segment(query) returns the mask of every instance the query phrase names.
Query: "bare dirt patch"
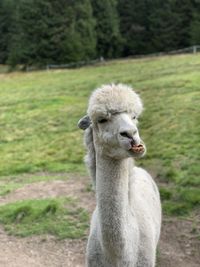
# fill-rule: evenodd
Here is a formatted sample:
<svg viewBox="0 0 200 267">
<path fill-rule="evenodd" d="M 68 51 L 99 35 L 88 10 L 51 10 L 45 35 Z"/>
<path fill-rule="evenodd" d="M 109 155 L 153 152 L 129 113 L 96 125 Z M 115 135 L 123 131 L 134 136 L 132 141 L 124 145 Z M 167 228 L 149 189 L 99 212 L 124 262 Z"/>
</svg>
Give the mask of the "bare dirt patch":
<svg viewBox="0 0 200 267">
<path fill-rule="evenodd" d="M 22 238 L 8 236 L 3 229 L 3 227 L 0 227 L 0 266 L 5 267 L 84 267 L 86 240 L 57 240 L 55 237 L 46 235 Z M 192 219 L 163 218 L 163 222 L 161 238 L 159 246 L 158 261 L 157 267 L 199 267 L 200 263 L 199 252 L 200 252 L 199 225 L 199 216 L 195 215 Z M 72 177 L 71 179 L 65 180 L 59 180 L 29 184 L 12 192 L 4 197 L 0 197 L 0 205 L 26 199 L 33 199 L 54 197 L 69 196 L 76 198 L 79 202 L 80 206 L 88 210 L 91 214 L 95 206 L 95 200 L 94 193 L 88 190 L 90 181 L 88 177 Z"/>
<path fill-rule="evenodd" d="M 25 238 L 19 238 L 7 235 L 1 227 L 0 230 L 0 266 L 3 267 L 67 267 L 80 267 L 84 266 L 84 261 L 85 241 L 81 240 L 58 240 L 54 237 L 50 236 L 37 236 Z"/>
<path fill-rule="evenodd" d="M 164 216 L 162 226 L 161 237 L 159 245 L 158 266 L 161 267 L 200 267 L 200 259 L 199 255 L 200 249 L 200 227 L 199 222 L 200 220 L 200 216 L 195 215 L 190 219 L 166 218 Z"/>
<path fill-rule="evenodd" d="M 63 180 L 43 181 L 35 183 L 28 184 L 20 188 L 19 188 L 8 194 L 0 197 L 0 205 L 28 199 L 43 199 L 47 198 L 66 197 L 73 197 L 79 201 L 81 207 L 85 208 L 89 211 L 92 212 L 95 206 L 94 199 L 94 193 L 90 192 L 89 187 L 90 189 L 90 182 L 88 177 L 83 177 L 73 176 L 67 180 Z"/>
</svg>

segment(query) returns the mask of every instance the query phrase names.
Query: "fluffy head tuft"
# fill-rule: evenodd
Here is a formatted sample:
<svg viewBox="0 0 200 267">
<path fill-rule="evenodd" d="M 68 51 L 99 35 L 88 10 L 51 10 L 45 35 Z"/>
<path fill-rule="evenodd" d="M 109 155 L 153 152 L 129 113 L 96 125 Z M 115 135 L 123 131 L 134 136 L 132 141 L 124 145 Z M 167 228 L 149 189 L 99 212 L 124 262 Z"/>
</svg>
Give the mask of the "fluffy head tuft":
<svg viewBox="0 0 200 267">
<path fill-rule="evenodd" d="M 126 112 L 133 114 L 135 114 L 135 116 L 139 116 L 143 109 L 143 106 L 140 98 L 132 89 L 132 88 L 126 85 L 122 84 L 113 84 L 109 85 L 104 85 L 93 92 L 90 98 L 89 102 L 88 111 L 88 115 L 94 123 L 99 116 L 108 116 L 111 114 Z"/>
</svg>

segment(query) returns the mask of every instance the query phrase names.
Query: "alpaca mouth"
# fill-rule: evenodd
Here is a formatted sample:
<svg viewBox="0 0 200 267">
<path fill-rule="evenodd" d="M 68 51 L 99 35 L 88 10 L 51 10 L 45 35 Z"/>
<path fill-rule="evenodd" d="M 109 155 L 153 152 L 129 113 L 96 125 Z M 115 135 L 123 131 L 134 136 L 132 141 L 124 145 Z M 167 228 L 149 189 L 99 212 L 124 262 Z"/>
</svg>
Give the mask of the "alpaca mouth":
<svg viewBox="0 0 200 267">
<path fill-rule="evenodd" d="M 145 148 L 143 144 L 141 144 L 137 145 L 133 144 L 130 150 L 131 151 L 132 151 L 137 154 L 141 154 L 141 153 L 145 152 Z"/>
</svg>

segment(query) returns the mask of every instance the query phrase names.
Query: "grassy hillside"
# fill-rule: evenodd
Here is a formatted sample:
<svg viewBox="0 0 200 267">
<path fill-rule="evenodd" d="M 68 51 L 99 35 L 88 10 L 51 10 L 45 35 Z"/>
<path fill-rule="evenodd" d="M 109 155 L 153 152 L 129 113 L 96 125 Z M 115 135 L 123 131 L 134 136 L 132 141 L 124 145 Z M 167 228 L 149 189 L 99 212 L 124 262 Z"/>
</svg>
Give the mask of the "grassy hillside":
<svg viewBox="0 0 200 267">
<path fill-rule="evenodd" d="M 167 214 L 185 214 L 192 209 L 198 206 L 200 201 L 199 153 L 200 125 L 199 107 L 200 99 L 200 54 L 132 60 L 125 60 L 109 62 L 104 65 L 73 70 L 44 71 L 40 72 L 0 74 L 0 194 L 5 194 L 26 182 L 17 185 L 11 177 L 25 173 L 33 173 L 42 171 L 55 172 L 74 172 L 85 173 L 85 168 L 82 162 L 84 151 L 82 143 L 82 132 L 77 129 L 77 121 L 86 111 L 88 97 L 93 89 L 105 83 L 118 82 L 129 84 L 140 94 L 144 102 L 145 110 L 140 121 L 141 135 L 147 146 L 148 152 L 145 159 L 141 159 L 137 164 L 143 166 L 151 172 L 160 183 L 160 188 L 164 209 Z"/>
</svg>

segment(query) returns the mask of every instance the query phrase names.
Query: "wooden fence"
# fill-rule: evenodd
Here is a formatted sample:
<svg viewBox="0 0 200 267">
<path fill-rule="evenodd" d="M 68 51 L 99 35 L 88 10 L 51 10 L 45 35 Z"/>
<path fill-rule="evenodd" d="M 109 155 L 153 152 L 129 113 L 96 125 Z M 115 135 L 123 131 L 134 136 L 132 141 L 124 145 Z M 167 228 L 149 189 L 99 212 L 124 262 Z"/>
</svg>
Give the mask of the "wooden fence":
<svg viewBox="0 0 200 267">
<path fill-rule="evenodd" d="M 93 60 L 87 61 L 74 62 L 66 64 L 49 64 L 45 66 L 40 67 L 36 66 L 28 66 L 26 67 L 26 71 L 42 70 L 59 69 L 66 69 L 79 68 L 84 66 L 97 65 L 97 64 L 105 62 L 105 60 L 102 56 L 101 58 Z M 159 52 L 150 54 L 142 55 L 134 55 L 127 57 L 130 58 L 140 58 L 153 57 L 167 55 L 171 55 L 182 54 L 191 53 L 195 54 L 199 52 L 200 52 L 200 45 L 195 45 L 193 46 L 177 50 L 175 50 L 167 52 Z M 123 59 L 128 59 L 126 58 L 120 58 Z"/>
</svg>

